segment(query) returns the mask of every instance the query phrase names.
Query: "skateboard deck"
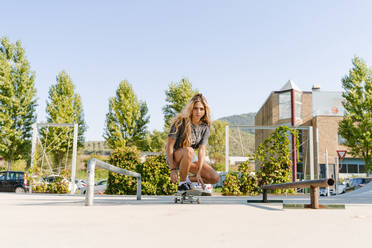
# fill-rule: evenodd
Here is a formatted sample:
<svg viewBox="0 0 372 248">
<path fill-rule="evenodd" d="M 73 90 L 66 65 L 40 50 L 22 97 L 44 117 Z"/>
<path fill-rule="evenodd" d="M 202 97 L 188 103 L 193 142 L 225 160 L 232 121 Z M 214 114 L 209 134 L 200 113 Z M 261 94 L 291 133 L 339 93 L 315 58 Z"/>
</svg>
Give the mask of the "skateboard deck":
<svg viewBox="0 0 372 248">
<path fill-rule="evenodd" d="M 182 193 L 180 193 L 176 192 L 174 196 L 175 196 L 174 201 L 175 203 L 179 203 L 178 202 L 182 204 L 185 203 L 194 203 L 200 204 L 200 200 L 199 196 L 203 195 L 202 194 L 202 191 L 198 190 L 188 190 Z"/>
</svg>

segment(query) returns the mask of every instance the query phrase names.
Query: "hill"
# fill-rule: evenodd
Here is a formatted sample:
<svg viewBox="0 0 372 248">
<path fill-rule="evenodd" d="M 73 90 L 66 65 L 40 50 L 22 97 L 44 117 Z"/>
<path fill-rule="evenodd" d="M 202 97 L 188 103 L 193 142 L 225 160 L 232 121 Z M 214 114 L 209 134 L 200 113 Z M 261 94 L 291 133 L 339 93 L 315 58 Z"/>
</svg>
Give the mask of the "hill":
<svg viewBox="0 0 372 248">
<path fill-rule="evenodd" d="M 253 130 L 249 129 L 239 128 L 239 129 L 232 127 L 230 129 L 231 136 L 230 143 L 230 156 L 242 156 L 252 152 L 254 149 L 254 134 Z M 88 155 L 94 154 L 99 155 L 110 155 L 111 149 L 107 145 L 105 141 L 86 141 L 84 147 L 83 154 Z M 228 122 L 230 126 L 239 125 L 254 125 L 254 118 L 257 113 L 245 113 L 247 114 L 235 115 L 220 118 L 219 120 Z"/>
<path fill-rule="evenodd" d="M 111 150 L 107 145 L 105 141 L 88 141 L 84 143 L 83 155 L 84 154 L 88 155 L 92 154 L 105 155 L 109 155 L 111 151 Z"/>
<path fill-rule="evenodd" d="M 231 125 L 254 125 L 254 120 L 256 113 L 252 112 L 253 113 L 249 113 L 238 115 L 234 115 L 220 118 L 217 120 L 226 121 Z"/>
<path fill-rule="evenodd" d="M 254 130 L 241 127 L 234 127 L 232 126 L 247 125 L 254 126 L 254 120 L 256 113 L 245 113 L 247 114 L 235 115 L 220 118 L 219 120 L 228 122 L 230 126 L 230 135 L 229 142 L 230 149 L 229 156 L 246 156 L 254 152 Z"/>
</svg>

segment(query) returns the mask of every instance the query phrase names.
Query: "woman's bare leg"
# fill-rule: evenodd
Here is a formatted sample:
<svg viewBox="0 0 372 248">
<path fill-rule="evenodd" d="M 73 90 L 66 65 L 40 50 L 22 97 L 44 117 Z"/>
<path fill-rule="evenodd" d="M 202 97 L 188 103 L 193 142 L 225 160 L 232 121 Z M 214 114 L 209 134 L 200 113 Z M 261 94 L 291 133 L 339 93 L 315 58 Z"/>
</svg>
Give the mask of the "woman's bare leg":
<svg viewBox="0 0 372 248">
<path fill-rule="evenodd" d="M 187 176 L 190 169 L 192 165 L 192 159 L 194 155 L 194 151 L 191 147 L 187 147 L 185 148 L 181 148 L 175 151 L 174 154 L 174 161 L 175 161 L 180 172 L 180 181 L 186 181 Z"/>
<path fill-rule="evenodd" d="M 201 172 L 201 176 L 203 180 L 204 183 L 209 184 L 215 184 L 219 182 L 220 178 L 218 174 L 209 164 L 205 163 L 204 162 Z M 197 174 L 199 167 L 197 163 L 198 162 L 195 162 L 191 164 L 189 171 L 195 175 Z M 192 182 L 196 182 L 197 181 L 195 176 L 191 176 L 193 177 L 189 177 Z"/>
</svg>

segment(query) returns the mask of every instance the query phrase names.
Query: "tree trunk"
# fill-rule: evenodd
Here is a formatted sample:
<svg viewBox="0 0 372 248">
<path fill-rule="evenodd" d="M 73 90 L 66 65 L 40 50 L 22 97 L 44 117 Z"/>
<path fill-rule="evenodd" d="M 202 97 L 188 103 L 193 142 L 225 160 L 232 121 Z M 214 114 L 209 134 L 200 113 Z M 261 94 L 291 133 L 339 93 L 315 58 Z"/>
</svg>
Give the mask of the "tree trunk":
<svg viewBox="0 0 372 248">
<path fill-rule="evenodd" d="M 11 169 L 12 164 L 12 160 L 10 158 L 8 161 L 8 171 L 12 170 Z"/>
<path fill-rule="evenodd" d="M 58 164 L 59 162 L 58 169 L 58 175 L 60 175 L 61 171 L 61 156 L 59 156 L 59 160 Z"/>
</svg>

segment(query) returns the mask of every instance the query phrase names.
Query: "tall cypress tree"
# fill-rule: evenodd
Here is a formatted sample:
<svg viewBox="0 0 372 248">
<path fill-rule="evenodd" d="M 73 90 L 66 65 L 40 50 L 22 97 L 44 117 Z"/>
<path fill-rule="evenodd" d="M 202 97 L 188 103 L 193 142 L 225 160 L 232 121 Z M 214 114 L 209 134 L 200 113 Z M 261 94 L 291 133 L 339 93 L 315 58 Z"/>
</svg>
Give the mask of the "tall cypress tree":
<svg viewBox="0 0 372 248">
<path fill-rule="evenodd" d="M 32 125 L 36 120 L 35 107 L 36 109 L 36 90 L 34 86 L 35 73 L 31 71 L 29 63 L 25 55 L 25 51 L 18 40 L 15 44 L 11 44 L 7 38 L 3 37 L 1 40 L 0 51 L 0 139 L 0 156 L 4 157 L 8 162 L 8 170 L 11 170 L 13 161 L 21 159 L 26 159 L 30 156 L 32 129 Z"/>
<path fill-rule="evenodd" d="M 141 147 L 145 138 L 147 126 L 149 120 L 149 116 L 147 116 L 148 109 L 146 103 L 138 100 L 129 82 L 124 79 L 120 84 L 116 92 L 116 96 L 109 99 L 109 111 L 106 115 L 106 125 L 104 133 L 104 137 L 106 140 L 109 147 L 113 149 L 124 146 L 133 145 Z"/>
<path fill-rule="evenodd" d="M 370 173 L 372 169 L 372 71 L 368 68 L 364 61 L 357 57 L 353 58 L 353 68 L 349 71 L 349 75 L 346 75 L 342 80 L 342 84 L 345 91 L 343 94 L 344 100 L 343 105 L 346 111 L 345 112 L 343 120 L 339 124 L 339 134 L 343 136 L 346 141 L 345 145 L 350 148 L 350 153 L 355 157 L 362 157 L 365 163 L 367 173 Z"/>
<path fill-rule="evenodd" d="M 197 93 L 197 90 L 192 90 L 192 83 L 186 78 L 182 78 L 180 82 L 174 83 L 173 82 L 169 85 L 169 89 L 165 91 L 167 104 L 163 108 L 164 117 L 165 123 L 165 127 L 166 131 L 169 128 L 171 120 L 184 108 L 193 95 Z"/>
<path fill-rule="evenodd" d="M 71 78 L 64 70 L 56 76 L 56 84 L 50 87 L 46 110 L 48 123 L 67 123 L 71 124 L 76 123 L 78 124 L 78 140 L 77 144 L 79 148 L 84 146 L 84 134 L 87 128 L 84 120 L 83 109 L 80 95 L 75 92 L 75 88 Z M 41 130 L 42 142 L 50 149 L 45 151 L 51 153 L 55 162 L 54 169 L 58 166 L 58 172 L 60 172 L 62 164 L 67 168 L 66 159 L 71 156 L 73 141 L 73 128 L 63 128 L 49 127 Z"/>
</svg>

